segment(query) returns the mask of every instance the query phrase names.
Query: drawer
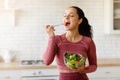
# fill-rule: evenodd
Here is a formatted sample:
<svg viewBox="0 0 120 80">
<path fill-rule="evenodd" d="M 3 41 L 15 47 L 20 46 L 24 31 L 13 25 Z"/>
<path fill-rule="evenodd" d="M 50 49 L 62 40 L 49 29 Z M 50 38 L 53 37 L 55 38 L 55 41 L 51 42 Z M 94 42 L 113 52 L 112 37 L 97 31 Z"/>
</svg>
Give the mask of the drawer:
<svg viewBox="0 0 120 80">
<path fill-rule="evenodd" d="M 21 70 L 21 74 L 22 72 L 21 76 L 35 76 L 48 75 L 59 75 L 59 73 L 57 69 L 33 69 L 29 70 Z"/>
<path fill-rule="evenodd" d="M 0 80 L 20 80 L 21 75 L 20 77 L 20 71 L 16 71 L 18 70 L 14 71 L 9 70 L 11 71 L 7 70 L 9 71 L 6 70 L 4 71 L 0 71 Z"/>
</svg>

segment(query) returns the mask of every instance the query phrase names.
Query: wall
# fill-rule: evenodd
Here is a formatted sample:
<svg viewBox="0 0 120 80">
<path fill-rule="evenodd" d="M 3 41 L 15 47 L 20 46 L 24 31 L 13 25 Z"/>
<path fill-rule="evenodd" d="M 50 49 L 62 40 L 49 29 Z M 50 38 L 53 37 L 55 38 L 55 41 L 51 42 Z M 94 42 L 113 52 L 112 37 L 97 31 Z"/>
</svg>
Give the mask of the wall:
<svg viewBox="0 0 120 80">
<path fill-rule="evenodd" d="M 94 35 L 94 40 L 96 44 L 98 58 L 120 58 L 120 54 L 119 53 L 120 47 L 119 43 L 120 39 L 120 35 L 109 35 L 104 33 L 104 9 L 104 0 L 49 0 L 16 0 L 15 7 L 16 8 L 15 13 L 15 24 L 13 23 L 11 23 L 15 25 L 6 24 L 6 22 L 3 22 L 2 19 L 0 19 L 0 23 L 2 20 L 2 23 L 0 26 L 0 49 L 16 50 L 19 53 L 16 55 L 19 55 L 20 59 L 39 59 L 43 58 L 41 57 L 45 49 L 47 42 L 48 37 L 44 29 L 46 24 L 58 24 L 62 23 L 62 20 L 64 12 L 65 9 L 72 5 L 74 5 L 78 6 L 83 9 L 85 13 L 87 18 L 88 18 L 89 22 L 93 27 Z M 58 34 L 65 32 L 63 26 L 60 27 L 57 27 L 55 33 Z"/>
</svg>

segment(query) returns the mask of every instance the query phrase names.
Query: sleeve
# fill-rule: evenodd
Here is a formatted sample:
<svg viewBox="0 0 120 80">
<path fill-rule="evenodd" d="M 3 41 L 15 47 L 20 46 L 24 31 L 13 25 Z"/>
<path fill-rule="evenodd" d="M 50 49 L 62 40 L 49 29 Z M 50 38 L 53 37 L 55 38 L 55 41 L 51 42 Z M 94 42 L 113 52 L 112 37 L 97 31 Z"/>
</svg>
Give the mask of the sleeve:
<svg viewBox="0 0 120 80">
<path fill-rule="evenodd" d="M 96 71 L 97 67 L 97 60 L 96 51 L 96 47 L 92 39 L 91 40 L 89 46 L 89 48 L 87 54 L 89 66 L 87 67 L 85 67 L 84 73 L 88 73 Z"/>
<path fill-rule="evenodd" d="M 43 54 L 43 61 L 45 65 L 49 65 L 53 62 L 56 52 L 56 48 L 57 48 L 55 40 L 55 37 L 50 37 L 48 40 L 48 44 L 46 48 L 44 53 Z"/>
</svg>

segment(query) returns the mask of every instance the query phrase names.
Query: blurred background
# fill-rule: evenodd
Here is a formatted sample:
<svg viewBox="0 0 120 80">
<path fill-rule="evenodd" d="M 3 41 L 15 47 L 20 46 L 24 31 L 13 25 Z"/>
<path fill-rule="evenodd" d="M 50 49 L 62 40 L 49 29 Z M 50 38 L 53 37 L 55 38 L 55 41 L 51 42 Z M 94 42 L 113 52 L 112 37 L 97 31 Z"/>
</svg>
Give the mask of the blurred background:
<svg viewBox="0 0 120 80">
<path fill-rule="evenodd" d="M 0 60 L 1 64 L 0 73 L 3 74 L 0 78 L 0 79 L 5 80 L 24 80 L 22 79 L 27 80 L 29 79 L 23 76 L 37 76 L 42 73 L 40 64 L 42 66 L 43 74 L 45 69 L 47 68 L 42 65 L 42 56 L 43 53 L 47 44 L 48 37 L 45 31 L 45 26 L 46 24 L 50 24 L 54 25 L 63 23 L 63 17 L 65 9 L 66 9 L 70 6 L 77 6 L 81 8 L 85 12 L 86 16 L 88 19 L 93 28 L 93 33 L 94 37 L 93 38 L 95 42 L 97 50 L 98 65 L 100 67 L 96 73 L 99 75 L 101 75 L 105 74 L 106 76 L 96 76 L 101 80 L 120 80 L 118 69 L 119 69 L 120 64 L 119 60 L 120 60 L 120 11 L 120 0 L 0 0 Z M 55 27 L 56 30 L 55 33 L 58 34 L 64 33 L 64 26 L 59 26 L 61 27 Z M 29 69 L 30 71 L 26 71 L 26 74 L 24 71 L 26 70 L 23 70 L 24 75 L 20 74 L 22 70 L 19 69 Z M 56 69 L 55 65 L 55 61 L 52 66 L 48 68 L 52 69 Z M 95 72 L 94 75 L 90 73 L 91 80 L 95 77 Z M 33 80 L 44 80 L 41 78 L 37 79 L 30 79 Z M 6 74 L 6 70 L 10 70 L 10 72 Z M 12 76 L 17 76 L 18 78 L 17 79 Z M 21 76 L 16 75 L 19 73 Z M 31 71 L 31 74 L 27 73 Z M 113 70 L 114 68 L 114 72 L 112 72 Z M 114 76 L 110 76 L 114 74 Z M 8 76 L 4 76 L 4 74 L 6 75 Z M 50 79 L 53 80 L 55 79 Z"/>
</svg>

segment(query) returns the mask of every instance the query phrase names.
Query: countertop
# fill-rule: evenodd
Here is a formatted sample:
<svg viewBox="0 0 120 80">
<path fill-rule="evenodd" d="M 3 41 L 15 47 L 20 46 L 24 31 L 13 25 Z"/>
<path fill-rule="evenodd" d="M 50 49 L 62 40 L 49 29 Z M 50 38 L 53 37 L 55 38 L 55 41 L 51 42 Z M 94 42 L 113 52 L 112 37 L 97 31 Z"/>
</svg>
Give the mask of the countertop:
<svg viewBox="0 0 120 80">
<path fill-rule="evenodd" d="M 42 65 L 22 65 L 19 63 L 0 63 L 0 70 L 14 70 L 27 69 L 40 69 L 53 68 L 57 68 L 56 65 L 48 65 L 50 66 Z M 120 59 L 98 59 L 98 66 L 120 66 Z"/>
<path fill-rule="evenodd" d="M 41 69 L 52 68 L 56 68 L 56 66 L 54 65 L 47 66 L 45 65 L 22 65 L 18 63 L 0 63 L 0 70 L 15 70 L 28 69 Z"/>
</svg>

